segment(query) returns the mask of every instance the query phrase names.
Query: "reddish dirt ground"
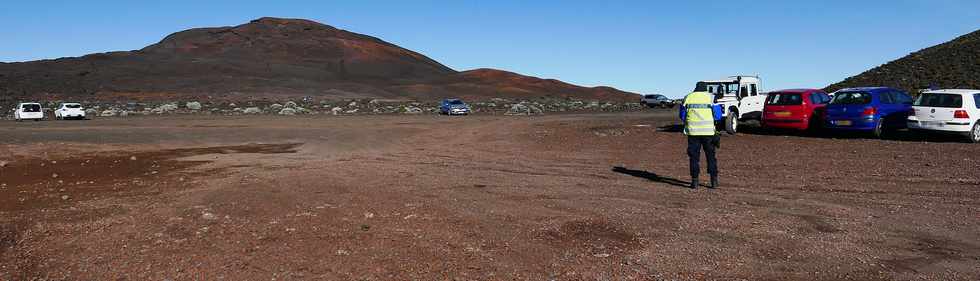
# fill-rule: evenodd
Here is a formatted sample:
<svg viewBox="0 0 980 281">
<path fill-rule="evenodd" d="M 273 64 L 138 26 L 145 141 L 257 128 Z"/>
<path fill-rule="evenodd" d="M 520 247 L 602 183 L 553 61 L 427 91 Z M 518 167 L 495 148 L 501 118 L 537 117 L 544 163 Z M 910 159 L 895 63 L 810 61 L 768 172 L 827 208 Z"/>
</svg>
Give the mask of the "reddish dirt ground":
<svg viewBox="0 0 980 281">
<path fill-rule="evenodd" d="M 724 137 L 719 156 L 723 188 L 716 190 L 682 188 L 688 178 L 684 135 L 664 129 L 673 123 L 673 111 L 530 117 L 475 116 L 245 117 L 216 118 L 199 116 L 0 123 L 0 267 L 0 280 L 976 280 L 980 279 L 980 162 L 978 145 L 947 141 L 875 140 L 851 137 L 831 138 L 750 133 Z"/>
</svg>

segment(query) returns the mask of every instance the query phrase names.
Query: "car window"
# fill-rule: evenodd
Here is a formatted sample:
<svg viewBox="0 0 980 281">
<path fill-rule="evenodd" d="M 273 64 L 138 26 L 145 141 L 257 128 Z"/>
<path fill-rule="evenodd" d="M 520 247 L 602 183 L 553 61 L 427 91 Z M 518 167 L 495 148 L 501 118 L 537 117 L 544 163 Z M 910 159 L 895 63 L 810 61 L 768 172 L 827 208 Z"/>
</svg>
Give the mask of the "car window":
<svg viewBox="0 0 980 281">
<path fill-rule="evenodd" d="M 773 105 L 798 105 L 802 104 L 802 98 L 800 94 L 796 93 L 770 93 L 767 99 L 766 104 Z"/>
<path fill-rule="evenodd" d="M 755 84 L 751 84 L 750 87 L 751 88 L 750 91 L 752 96 L 756 96 L 758 93 L 757 85 Z"/>
<path fill-rule="evenodd" d="M 974 94 L 975 105 L 979 110 L 980 108 L 980 93 L 976 94 Z"/>
<path fill-rule="evenodd" d="M 895 93 L 896 99 L 897 97 L 896 101 L 901 104 L 906 104 L 911 103 L 913 102 L 912 97 L 907 94 L 907 93 L 900 91 Z"/>
<path fill-rule="evenodd" d="M 22 106 L 23 113 L 24 112 L 39 112 L 42 110 L 41 109 L 40 105 L 36 104 L 26 104 Z"/>
<path fill-rule="evenodd" d="M 741 86 L 740 89 L 740 95 L 743 99 L 744 98 L 748 96 L 748 88 L 745 86 Z"/>
<path fill-rule="evenodd" d="M 893 104 L 895 103 L 893 98 L 894 96 L 893 92 L 889 91 L 887 91 L 879 94 L 879 98 L 882 104 Z"/>
<path fill-rule="evenodd" d="M 963 101 L 961 95 L 957 94 L 949 94 L 927 93 L 922 93 L 918 98 L 913 104 L 914 106 L 935 107 L 954 108 L 958 108 L 962 107 Z"/>
<path fill-rule="evenodd" d="M 840 104 L 844 105 L 848 104 L 853 105 L 869 104 L 872 100 L 872 96 L 865 92 L 838 92 L 831 101 L 830 104 Z"/>
</svg>

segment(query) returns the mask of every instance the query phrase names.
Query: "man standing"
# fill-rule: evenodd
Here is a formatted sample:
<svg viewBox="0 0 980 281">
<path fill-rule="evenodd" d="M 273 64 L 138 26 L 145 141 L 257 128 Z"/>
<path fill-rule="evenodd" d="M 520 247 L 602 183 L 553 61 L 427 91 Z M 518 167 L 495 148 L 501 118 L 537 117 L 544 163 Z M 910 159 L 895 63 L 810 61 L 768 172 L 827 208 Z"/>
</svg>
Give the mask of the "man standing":
<svg viewBox="0 0 980 281">
<path fill-rule="evenodd" d="M 704 150 L 707 163 L 707 170 L 711 177 L 709 188 L 718 188 L 718 178 L 717 161 L 715 155 L 716 149 L 720 144 L 720 138 L 715 131 L 715 121 L 721 114 L 713 104 L 713 97 L 700 85 L 696 90 L 685 97 L 679 113 L 684 124 L 684 132 L 688 137 L 688 145 L 687 152 L 690 161 L 691 189 L 695 189 L 699 186 L 700 163 L 700 150 Z"/>
</svg>

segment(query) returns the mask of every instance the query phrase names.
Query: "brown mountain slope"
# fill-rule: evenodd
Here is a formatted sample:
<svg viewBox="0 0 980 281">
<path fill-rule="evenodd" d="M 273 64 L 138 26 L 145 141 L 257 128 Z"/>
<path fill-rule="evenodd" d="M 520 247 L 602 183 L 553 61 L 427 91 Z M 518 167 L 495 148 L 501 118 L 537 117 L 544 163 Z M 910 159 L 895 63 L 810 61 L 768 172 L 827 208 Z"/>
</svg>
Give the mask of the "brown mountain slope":
<svg viewBox="0 0 980 281">
<path fill-rule="evenodd" d="M 436 98 L 449 95 L 487 98 L 499 93 L 508 96 L 523 94 L 528 98 L 540 96 L 573 96 L 590 99 L 601 98 L 622 99 L 618 96 L 631 94 L 607 88 L 584 88 L 552 80 L 544 80 L 501 71 L 492 75 L 478 75 L 473 73 L 494 72 L 487 70 L 460 73 L 420 54 L 370 36 L 349 32 L 312 21 L 297 19 L 261 18 L 240 26 L 193 29 L 171 34 L 158 43 L 135 51 L 94 54 L 81 57 L 18 63 L 0 63 L 0 94 L 7 97 L 44 94 L 95 99 L 102 97 L 118 98 L 120 94 L 141 98 L 149 96 L 165 96 L 169 98 L 184 96 L 215 95 L 236 98 L 276 95 L 306 95 L 347 98 Z"/>
<path fill-rule="evenodd" d="M 828 86 L 826 90 L 836 90 L 841 88 L 863 86 L 887 86 L 899 88 L 912 92 L 923 88 L 927 88 L 931 85 L 942 88 L 980 88 L 980 29 L 945 43 L 921 50 L 902 58 L 872 69 L 858 75 L 848 78 L 841 82 Z"/>
</svg>

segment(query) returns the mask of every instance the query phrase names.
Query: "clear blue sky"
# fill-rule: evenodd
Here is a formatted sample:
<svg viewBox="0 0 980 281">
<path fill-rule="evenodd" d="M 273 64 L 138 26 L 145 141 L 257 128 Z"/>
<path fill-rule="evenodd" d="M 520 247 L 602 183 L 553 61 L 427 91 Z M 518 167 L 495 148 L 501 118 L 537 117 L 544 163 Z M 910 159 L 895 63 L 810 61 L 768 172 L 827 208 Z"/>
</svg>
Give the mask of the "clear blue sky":
<svg viewBox="0 0 980 281">
<path fill-rule="evenodd" d="M 156 42 L 172 32 L 197 27 L 238 25 L 263 16 L 306 18 L 359 33 L 371 35 L 422 53 L 457 70 L 491 67 L 588 86 L 606 85 L 641 93 L 661 93 L 677 97 L 691 90 L 696 80 L 717 78 L 732 74 L 762 74 L 765 89 L 800 87 L 822 87 L 917 50 L 980 29 L 980 0 L 808 1 L 476 1 L 216 1 L 208 0 L 186 1 L 34 1 L 6 1 L 0 11 L 0 61 L 9 62 L 84 55 L 88 53 L 138 49 Z"/>
</svg>

